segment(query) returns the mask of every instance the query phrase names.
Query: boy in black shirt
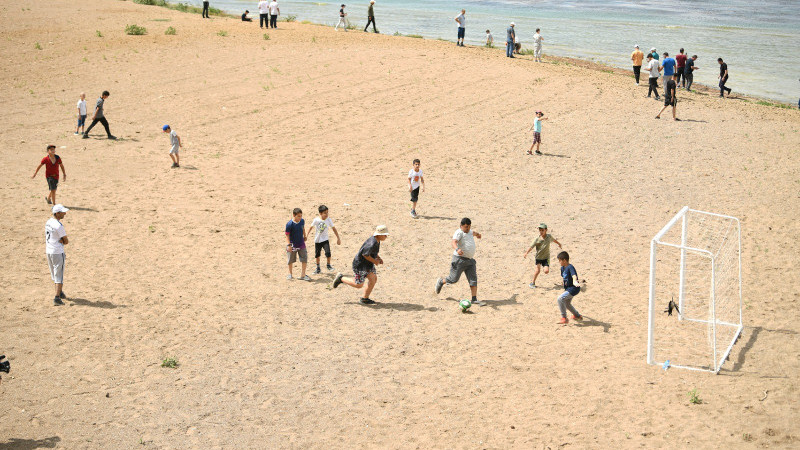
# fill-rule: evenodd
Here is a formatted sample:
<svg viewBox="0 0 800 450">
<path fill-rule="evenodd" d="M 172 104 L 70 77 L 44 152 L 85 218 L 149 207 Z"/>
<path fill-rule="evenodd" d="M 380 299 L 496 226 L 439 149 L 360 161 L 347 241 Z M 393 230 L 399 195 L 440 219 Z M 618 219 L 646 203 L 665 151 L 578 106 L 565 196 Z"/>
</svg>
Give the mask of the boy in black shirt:
<svg viewBox="0 0 800 450">
<path fill-rule="evenodd" d="M 728 80 L 728 72 L 727 65 L 722 58 L 718 58 L 718 62 L 720 65 L 719 86 L 720 90 L 720 97 L 724 99 L 724 92 L 727 91 L 729 96 L 731 92 L 731 89 L 725 86 L 725 85 Z"/>
<path fill-rule="evenodd" d="M 375 267 L 376 264 L 383 264 L 383 260 L 378 256 L 380 248 L 380 242 L 384 241 L 388 236 L 388 228 L 384 225 L 378 225 L 373 235 L 364 242 L 354 260 L 352 266 L 355 277 L 344 277 L 342 273 L 337 274 L 332 284 L 332 288 L 336 288 L 342 283 L 358 289 L 364 287 L 364 292 L 363 297 L 359 300 L 361 304 L 367 305 L 376 304 L 369 297 L 377 281 L 377 277 Z"/>
</svg>

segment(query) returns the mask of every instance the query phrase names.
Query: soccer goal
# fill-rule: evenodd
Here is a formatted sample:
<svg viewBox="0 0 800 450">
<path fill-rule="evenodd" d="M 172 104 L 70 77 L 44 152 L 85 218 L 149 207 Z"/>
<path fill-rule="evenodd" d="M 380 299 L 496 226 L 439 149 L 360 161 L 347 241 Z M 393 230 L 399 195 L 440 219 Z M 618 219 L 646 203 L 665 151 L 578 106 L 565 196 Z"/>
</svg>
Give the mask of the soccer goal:
<svg viewBox="0 0 800 450">
<path fill-rule="evenodd" d="M 647 363 L 661 365 L 669 360 L 669 366 L 718 373 L 742 331 L 741 248 L 740 221 L 734 217 L 694 210 L 686 206 L 651 240 Z"/>
</svg>

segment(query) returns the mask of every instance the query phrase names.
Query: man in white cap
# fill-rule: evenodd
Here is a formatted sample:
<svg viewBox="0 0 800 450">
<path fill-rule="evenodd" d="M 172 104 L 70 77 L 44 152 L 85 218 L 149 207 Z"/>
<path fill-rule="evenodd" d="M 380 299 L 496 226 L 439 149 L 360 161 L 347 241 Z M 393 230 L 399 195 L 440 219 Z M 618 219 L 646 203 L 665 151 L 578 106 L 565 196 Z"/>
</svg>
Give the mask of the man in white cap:
<svg viewBox="0 0 800 450">
<path fill-rule="evenodd" d="M 635 82 L 638 87 L 640 80 L 640 74 L 642 63 L 644 58 L 644 54 L 640 50 L 639 46 L 635 44 L 634 50 L 631 55 L 631 59 L 633 64 L 633 69 Z"/>
<path fill-rule="evenodd" d="M 60 204 L 56 204 L 52 209 L 53 217 L 48 220 L 45 226 L 46 248 L 46 254 L 52 280 L 55 284 L 55 289 L 54 306 L 64 305 L 63 301 L 66 297 L 63 291 L 63 278 L 65 262 L 65 258 L 64 245 L 68 244 L 68 238 L 64 227 L 60 220 L 64 218 L 69 209 Z"/>
<path fill-rule="evenodd" d="M 515 46 L 516 38 L 514 26 L 516 25 L 512 21 L 507 29 L 507 50 L 506 48 L 507 57 L 514 58 L 513 53 Z"/>
<path fill-rule="evenodd" d="M 377 281 L 375 265 L 383 264 L 383 260 L 379 257 L 380 243 L 389 236 L 388 229 L 385 225 L 379 225 L 371 237 L 366 240 L 360 249 L 353 261 L 352 268 L 354 273 L 354 277 L 344 277 L 342 273 L 337 273 L 332 284 L 332 288 L 336 288 L 342 283 L 358 289 L 364 287 L 363 297 L 359 300 L 362 305 L 371 305 L 377 303 L 369 298 L 369 297 Z"/>
</svg>

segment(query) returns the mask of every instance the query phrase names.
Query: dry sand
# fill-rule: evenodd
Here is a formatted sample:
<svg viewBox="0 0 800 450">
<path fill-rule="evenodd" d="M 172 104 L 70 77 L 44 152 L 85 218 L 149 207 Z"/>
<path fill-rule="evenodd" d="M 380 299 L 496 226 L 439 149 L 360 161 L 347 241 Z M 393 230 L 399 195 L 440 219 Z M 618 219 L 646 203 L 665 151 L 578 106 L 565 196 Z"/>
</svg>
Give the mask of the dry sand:
<svg viewBox="0 0 800 450">
<path fill-rule="evenodd" d="M 109 0 L 6 1 L 0 10 L 0 89 L 6 124 L 0 136 L 0 302 L 0 352 L 10 357 L 13 371 L 0 384 L 0 448 L 317 448 L 796 447 L 800 441 L 798 287 L 800 215 L 800 114 L 737 100 L 679 92 L 679 122 L 653 119 L 660 106 L 626 76 L 565 64 L 534 64 L 529 58 L 505 59 L 502 51 L 456 45 L 283 22 L 265 38 L 255 24 Z M 719 376 L 645 365 L 649 241 L 684 204 L 742 218 L 746 330 Z M 334 266 L 347 272 L 355 252 L 376 224 L 387 223 L 392 235 L 383 246 L 375 308 L 359 306 L 354 288 L 325 289 L 333 275 L 315 276 L 313 282 L 286 281 L 282 231 L 293 207 L 302 207 L 309 224 L 321 202 L 328 205 L 343 242 L 333 246 Z M 532 267 L 522 256 L 540 221 L 547 222 L 591 287 L 574 302 L 590 321 L 556 326 L 559 275 L 544 275 L 536 292 L 527 288 Z M 29 179 L 49 142 L 58 145 L 69 177 L 58 189 L 58 200 L 72 209 L 64 220 L 69 237 L 66 279 L 67 306 L 55 308 L 44 255 L 43 226 L 49 215 L 44 178 Z M 489 305 L 461 315 L 455 300 L 469 296 L 466 281 L 433 296 L 434 280 L 449 269 L 449 240 L 464 215 L 484 237 L 478 244 L 479 295 Z M 105 141 L 101 127 L 86 141 L 72 135 L 77 94 L 85 90 L 90 109 L 102 89 L 111 91 L 105 112 L 119 141 Z M 427 184 L 415 220 L 410 219 L 405 177 L 415 156 L 421 158 Z M 543 157 L 524 156 L 534 109 L 545 110 Z M 170 169 L 168 138 L 159 128 L 169 122 L 183 139 L 182 169 Z M 148 28 L 147 36 L 126 36 L 122 30 L 131 22 Z M 689 404 L 686 392 L 697 388 L 704 404 Z M 177 370 L 159 367 L 165 356 L 180 360 Z M 177 28 L 177 36 L 163 35 L 168 25 Z"/>
</svg>

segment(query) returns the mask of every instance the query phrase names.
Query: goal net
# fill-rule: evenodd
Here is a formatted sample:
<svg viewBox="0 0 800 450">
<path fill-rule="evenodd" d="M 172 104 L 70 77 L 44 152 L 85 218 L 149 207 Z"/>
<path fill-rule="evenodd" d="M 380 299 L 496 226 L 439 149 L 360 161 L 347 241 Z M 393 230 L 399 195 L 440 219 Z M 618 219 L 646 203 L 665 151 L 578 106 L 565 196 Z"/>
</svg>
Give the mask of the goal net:
<svg viewBox="0 0 800 450">
<path fill-rule="evenodd" d="M 737 218 L 690 209 L 687 205 L 651 240 L 647 362 L 662 365 L 669 360 L 669 366 L 718 373 L 742 331 L 741 258 L 740 222 Z M 670 308 L 673 301 L 676 308 Z"/>
</svg>

